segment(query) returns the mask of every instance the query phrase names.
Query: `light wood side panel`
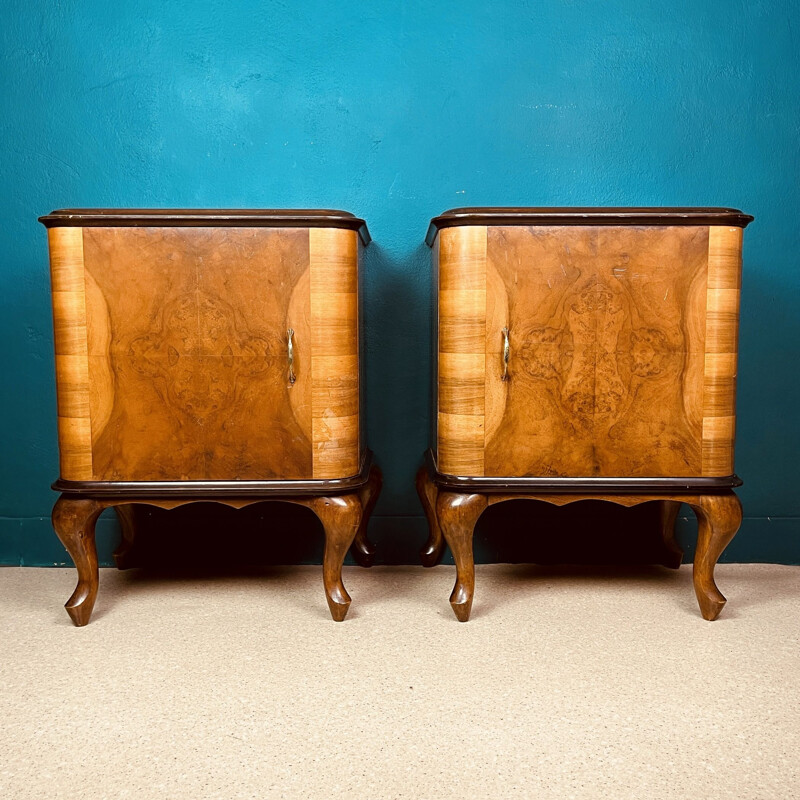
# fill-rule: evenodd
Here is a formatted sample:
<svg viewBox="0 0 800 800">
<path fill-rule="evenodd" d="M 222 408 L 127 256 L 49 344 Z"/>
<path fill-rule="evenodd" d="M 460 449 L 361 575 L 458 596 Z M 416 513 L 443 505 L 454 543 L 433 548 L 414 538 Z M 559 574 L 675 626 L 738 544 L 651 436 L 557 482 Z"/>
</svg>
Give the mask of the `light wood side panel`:
<svg viewBox="0 0 800 800">
<path fill-rule="evenodd" d="M 356 416 L 359 412 L 358 377 L 358 354 L 329 356 L 313 354 L 313 367 L 318 378 L 312 381 L 312 389 L 313 419 L 331 417 L 335 418 Z"/>
<path fill-rule="evenodd" d="M 483 442 L 484 438 L 484 417 L 480 415 L 469 415 L 447 414 L 440 411 L 438 415 L 438 470 L 446 474 L 468 476 L 482 476 L 484 468 Z"/>
<path fill-rule="evenodd" d="M 359 417 L 355 415 L 347 417 L 317 417 L 313 419 L 314 434 L 316 438 L 314 453 L 314 478 L 318 479 L 348 477 L 357 473 L 359 468 L 358 457 Z"/>
<path fill-rule="evenodd" d="M 484 225 L 446 228 L 439 233 L 438 342 L 438 411 L 437 452 L 439 469 L 444 473 L 482 477 L 484 469 L 485 413 L 486 273 L 487 229 Z"/>
<path fill-rule="evenodd" d="M 437 463 L 439 463 L 438 445 L 439 441 L 438 426 L 438 395 L 439 387 L 438 383 L 439 367 L 439 304 L 438 299 L 439 285 L 441 237 L 437 235 L 431 251 L 431 282 L 430 286 L 431 310 L 431 346 L 430 350 L 432 369 L 432 378 L 430 388 L 431 407 L 433 411 L 430 424 L 430 440 L 433 444 L 433 448 Z"/>
<path fill-rule="evenodd" d="M 735 410 L 741 270 L 742 228 L 737 227 L 713 226 L 709 228 L 708 263 L 708 283 L 706 309 L 706 346 L 703 403 L 702 454 L 702 474 L 709 477 L 731 475 L 734 470 Z"/>
<path fill-rule="evenodd" d="M 68 480 L 87 480 L 92 478 L 92 453 L 86 313 L 84 286 L 84 264 L 83 229 L 75 227 L 55 228 L 48 229 L 53 307 L 55 358 L 58 404 L 58 422 L 61 477 Z"/>
<path fill-rule="evenodd" d="M 365 335 L 366 325 L 364 297 L 364 293 L 366 266 L 366 247 L 362 239 L 357 237 L 357 256 L 358 262 L 356 287 L 357 291 L 358 327 L 358 351 L 357 368 L 358 376 L 357 399 L 357 408 L 359 416 L 358 433 L 358 451 L 360 455 L 365 450 L 366 436 L 366 343 Z"/>
<path fill-rule="evenodd" d="M 311 335 L 312 339 L 312 443 L 313 477 L 319 479 L 347 477 L 358 472 L 360 459 L 359 440 L 359 368 L 358 237 L 355 231 L 332 228 L 314 228 L 309 231 Z"/>
<path fill-rule="evenodd" d="M 439 361 L 439 373 L 441 385 L 439 395 L 439 409 L 441 413 L 474 416 L 483 416 L 485 412 L 485 355 L 478 353 L 441 353 Z"/>
</svg>

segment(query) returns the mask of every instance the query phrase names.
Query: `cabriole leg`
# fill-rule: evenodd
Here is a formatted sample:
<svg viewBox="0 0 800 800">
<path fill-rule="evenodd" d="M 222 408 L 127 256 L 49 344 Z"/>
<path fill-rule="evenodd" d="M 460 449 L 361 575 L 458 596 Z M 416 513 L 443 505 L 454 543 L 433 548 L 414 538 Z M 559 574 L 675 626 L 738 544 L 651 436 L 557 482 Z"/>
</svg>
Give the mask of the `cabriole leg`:
<svg viewBox="0 0 800 800">
<path fill-rule="evenodd" d="M 675 569 L 679 568 L 683 559 L 683 552 L 676 540 L 675 535 L 676 523 L 681 503 L 677 501 L 664 500 L 658 502 L 660 517 L 661 536 L 665 547 L 666 555 L 664 566 Z"/>
<path fill-rule="evenodd" d="M 473 536 L 475 524 L 488 503 L 487 498 L 481 495 L 439 492 L 436 509 L 442 532 L 451 550 L 456 564 L 457 572 L 456 581 L 449 601 L 459 621 L 465 622 L 469 619 L 473 600 L 475 579 L 473 549 Z"/>
<path fill-rule="evenodd" d="M 715 620 L 727 601 L 716 585 L 714 579 L 714 569 L 721 554 L 739 529 L 742 519 L 742 506 L 737 496 L 732 491 L 722 494 L 700 496 L 696 502 L 690 503 L 698 518 L 698 539 L 693 568 L 693 578 L 695 591 L 702 615 L 707 620 Z"/>
<path fill-rule="evenodd" d="M 61 495 L 54 507 L 52 514 L 52 521 L 54 530 L 72 558 L 78 571 L 78 583 L 74 592 L 64 606 L 76 626 L 83 626 L 88 623 L 95 603 L 98 589 L 99 575 L 95 539 L 95 527 L 96 521 L 105 506 L 96 500 Z"/>
<path fill-rule="evenodd" d="M 363 510 L 361 520 L 351 551 L 356 562 L 363 567 L 370 567 L 374 564 L 375 547 L 367 537 L 367 525 L 372 512 L 379 497 L 382 486 L 382 474 L 378 466 L 372 465 L 367 484 L 360 490 L 359 495 Z"/>
<path fill-rule="evenodd" d="M 323 562 L 323 580 L 328 603 L 334 621 L 343 621 L 348 611 L 351 599 L 343 584 L 342 577 L 342 565 L 346 554 L 353 542 L 362 519 L 362 506 L 358 494 L 352 494 L 323 498 L 315 498 L 309 505 L 323 524 L 325 535 L 325 544 Z"/>
<path fill-rule="evenodd" d="M 416 489 L 425 513 L 429 529 L 429 536 L 427 541 L 420 551 L 420 557 L 424 567 L 433 567 L 440 563 L 445 549 L 445 543 L 439 523 L 436 509 L 438 493 L 438 488 L 430 477 L 427 467 L 423 465 L 418 472 L 416 478 Z"/>
<path fill-rule="evenodd" d="M 122 537 L 119 545 L 113 554 L 113 558 L 118 569 L 123 570 L 132 567 L 131 557 L 136 531 L 135 524 L 136 508 L 133 504 L 115 505 L 114 510 L 118 518 L 120 525 Z"/>
</svg>

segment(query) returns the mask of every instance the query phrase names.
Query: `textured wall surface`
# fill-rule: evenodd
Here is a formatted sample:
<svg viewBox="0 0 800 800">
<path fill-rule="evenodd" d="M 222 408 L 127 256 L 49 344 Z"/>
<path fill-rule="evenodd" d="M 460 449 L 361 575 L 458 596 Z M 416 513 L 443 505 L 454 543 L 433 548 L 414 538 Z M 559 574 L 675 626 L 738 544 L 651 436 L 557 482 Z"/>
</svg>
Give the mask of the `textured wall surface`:
<svg viewBox="0 0 800 800">
<path fill-rule="evenodd" d="M 463 205 L 733 205 L 757 217 L 745 234 L 737 458 L 746 517 L 727 559 L 800 562 L 800 494 L 796 485 L 800 434 L 800 275 L 798 264 L 799 138 L 798 0 L 725 0 L 492 2 L 215 2 L 6 0 L 0 34 L 0 148 L 3 178 L 0 259 L 2 367 L 0 489 L 0 563 L 59 564 L 68 559 L 48 525 L 57 468 L 54 378 L 46 237 L 35 217 L 62 206 L 325 207 L 346 209 L 366 218 L 374 238 L 366 276 L 369 437 L 387 478 L 372 530 L 385 560 L 414 561 L 424 528 L 412 481 L 426 442 L 429 416 L 429 260 L 423 239 L 430 216 Z M 114 521 L 102 518 L 99 532 L 104 559 L 117 535 Z M 490 530 L 480 537 L 483 558 L 492 558 Z M 299 560 L 317 558 L 318 549 L 293 554 Z M 692 523 L 682 522 L 682 536 L 692 539 Z"/>
</svg>

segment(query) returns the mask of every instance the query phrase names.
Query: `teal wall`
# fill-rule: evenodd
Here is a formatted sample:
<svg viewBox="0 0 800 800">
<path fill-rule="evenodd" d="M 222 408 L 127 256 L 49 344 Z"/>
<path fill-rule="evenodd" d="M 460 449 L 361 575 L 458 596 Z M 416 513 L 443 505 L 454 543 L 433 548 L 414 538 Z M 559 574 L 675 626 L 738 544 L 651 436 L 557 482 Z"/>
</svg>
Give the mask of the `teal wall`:
<svg viewBox="0 0 800 800">
<path fill-rule="evenodd" d="M 55 402 L 46 238 L 35 217 L 60 206 L 327 207 L 347 209 L 367 219 L 374 240 L 367 274 L 369 437 L 387 478 L 372 530 L 387 560 L 412 561 L 424 531 L 412 478 L 427 440 L 429 409 L 429 261 L 423 239 L 430 216 L 460 205 L 734 205 L 757 217 L 745 234 L 737 470 L 744 478 L 745 524 L 727 555 L 728 559 L 800 562 L 800 494 L 798 490 L 800 322 L 797 209 L 800 205 L 798 0 L 611 0 L 411 2 L 225 2 L 3 0 L 0 142 L 2 158 L 0 296 L 2 458 L 0 462 L 0 562 L 32 564 L 63 563 L 67 557 L 50 530 L 48 516 L 54 497 L 48 487 L 57 472 Z M 114 522 L 102 519 L 101 550 L 105 559 L 116 535 Z M 680 535 L 691 538 L 691 524 L 683 522 Z"/>
</svg>

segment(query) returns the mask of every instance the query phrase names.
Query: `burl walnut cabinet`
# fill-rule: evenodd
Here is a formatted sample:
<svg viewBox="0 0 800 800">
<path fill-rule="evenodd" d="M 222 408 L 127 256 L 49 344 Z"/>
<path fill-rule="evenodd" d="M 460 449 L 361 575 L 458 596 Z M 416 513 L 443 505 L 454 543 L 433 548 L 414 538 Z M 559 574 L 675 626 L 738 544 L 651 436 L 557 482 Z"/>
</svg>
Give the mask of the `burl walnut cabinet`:
<svg viewBox="0 0 800 800">
<path fill-rule="evenodd" d="M 364 221 L 340 211 L 236 210 L 139 210 L 79 209 L 55 211 L 39 220 L 48 228 L 52 286 L 61 478 L 52 487 L 62 492 L 53 511 L 53 526 L 78 567 L 79 583 L 65 606 L 76 626 L 88 623 L 98 588 L 98 568 L 94 537 L 95 522 L 104 508 L 115 507 L 121 523 L 124 541 L 116 556 L 121 567 L 134 534 L 134 504 L 171 508 L 197 500 L 219 502 L 237 508 L 256 502 L 279 500 L 308 506 L 321 520 L 325 534 L 323 579 L 333 619 L 344 620 L 350 601 L 341 579 L 342 562 L 350 545 L 358 562 L 368 567 L 374 554 L 364 529 L 380 488 L 380 476 L 364 443 L 362 402 L 359 263 L 369 238 Z"/>
<path fill-rule="evenodd" d="M 735 391 L 743 229 L 753 218 L 729 208 L 470 208 L 450 211 L 432 220 L 427 239 L 433 253 L 435 308 L 435 405 L 433 443 L 416 483 L 430 526 L 430 537 L 422 555 L 426 566 L 439 562 L 446 539 L 458 568 L 451 604 L 459 620 L 469 619 L 474 589 L 472 538 L 476 520 L 489 505 L 523 497 L 560 505 L 583 499 L 602 499 L 625 506 L 659 502 L 663 537 L 679 566 L 682 555 L 674 539 L 674 524 L 681 502 L 693 507 L 700 527 L 694 567 L 694 585 L 703 617 L 714 620 L 726 601 L 713 582 L 714 564 L 741 524 L 741 505 L 732 488 L 742 483 L 734 474 Z"/>
</svg>

